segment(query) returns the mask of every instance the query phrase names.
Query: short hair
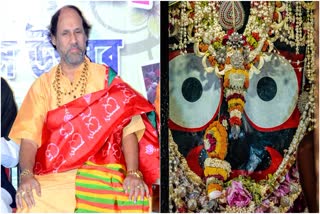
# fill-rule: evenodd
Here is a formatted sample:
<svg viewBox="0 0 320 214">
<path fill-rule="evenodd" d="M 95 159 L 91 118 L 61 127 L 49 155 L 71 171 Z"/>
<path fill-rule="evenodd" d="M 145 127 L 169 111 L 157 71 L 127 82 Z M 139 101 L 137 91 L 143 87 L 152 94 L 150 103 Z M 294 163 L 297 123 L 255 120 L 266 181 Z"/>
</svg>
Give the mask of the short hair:
<svg viewBox="0 0 320 214">
<path fill-rule="evenodd" d="M 60 14 L 62 9 L 67 8 L 74 9 L 78 14 L 81 17 L 82 21 L 83 28 L 85 33 L 88 39 L 91 27 L 87 21 L 84 17 L 81 11 L 76 6 L 72 5 L 67 5 L 61 8 L 52 16 L 50 24 L 49 29 L 48 37 L 51 38 L 52 35 L 56 36 L 57 30 L 57 26 Z M 56 46 L 50 41 L 51 43 L 56 50 Z"/>
</svg>

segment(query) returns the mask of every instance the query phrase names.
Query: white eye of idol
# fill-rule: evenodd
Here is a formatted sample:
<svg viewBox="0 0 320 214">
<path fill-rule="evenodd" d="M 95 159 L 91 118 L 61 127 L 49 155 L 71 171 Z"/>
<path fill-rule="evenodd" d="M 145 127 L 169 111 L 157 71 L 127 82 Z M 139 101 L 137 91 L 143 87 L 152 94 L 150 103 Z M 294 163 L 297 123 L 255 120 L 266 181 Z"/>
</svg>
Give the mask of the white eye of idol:
<svg viewBox="0 0 320 214">
<path fill-rule="evenodd" d="M 192 53 L 176 56 L 170 60 L 169 65 L 169 119 L 174 125 L 174 127 L 170 127 L 170 122 L 169 127 L 173 129 L 189 131 L 198 131 L 203 130 L 203 128 L 215 118 L 218 112 L 222 97 L 221 84 L 220 79 L 213 73 L 207 73 L 204 69 L 202 63 L 201 58 Z"/>
<path fill-rule="evenodd" d="M 281 125 L 289 119 L 293 112 L 296 106 L 298 97 L 298 92 L 299 90 L 297 77 L 293 67 L 285 58 L 276 54 L 271 54 L 270 59 L 271 60 L 265 61 L 260 73 L 259 74 L 255 74 L 251 77 L 249 87 L 246 94 L 245 113 L 250 123 L 257 127 L 265 129 L 273 128 Z"/>
</svg>

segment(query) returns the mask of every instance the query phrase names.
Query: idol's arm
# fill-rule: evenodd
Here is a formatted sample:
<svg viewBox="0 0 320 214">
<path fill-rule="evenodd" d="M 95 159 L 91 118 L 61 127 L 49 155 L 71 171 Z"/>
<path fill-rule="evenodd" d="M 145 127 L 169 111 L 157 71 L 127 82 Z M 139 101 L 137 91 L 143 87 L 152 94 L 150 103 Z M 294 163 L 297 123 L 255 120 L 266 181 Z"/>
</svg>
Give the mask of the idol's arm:
<svg viewBox="0 0 320 214">
<path fill-rule="evenodd" d="M 315 188 L 317 183 L 316 177 L 314 150 L 314 134 L 313 132 L 309 132 L 302 140 L 299 145 L 297 155 L 297 160 L 301 184 L 304 196 L 305 196 L 309 212 L 314 212 L 318 213 L 319 209 L 317 199 L 318 190 Z"/>
</svg>

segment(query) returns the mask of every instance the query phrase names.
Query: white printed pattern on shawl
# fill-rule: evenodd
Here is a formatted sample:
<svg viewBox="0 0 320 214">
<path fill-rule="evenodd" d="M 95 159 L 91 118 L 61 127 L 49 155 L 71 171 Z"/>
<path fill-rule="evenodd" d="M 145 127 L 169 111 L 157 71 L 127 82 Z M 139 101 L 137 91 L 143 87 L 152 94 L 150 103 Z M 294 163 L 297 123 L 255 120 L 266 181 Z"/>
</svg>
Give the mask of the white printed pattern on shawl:
<svg viewBox="0 0 320 214">
<path fill-rule="evenodd" d="M 67 121 L 73 118 L 66 107 L 64 118 L 65 125 L 61 127 L 59 131 L 60 135 L 66 139 L 72 135 L 71 141 L 69 141 L 71 148 L 70 155 L 74 156 L 77 150 L 78 150 L 84 145 L 85 141 L 80 133 L 74 133 L 74 128 L 71 122 Z M 104 120 L 109 122 L 112 117 L 120 108 L 118 101 L 113 97 L 109 97 L 108 92 L 105 96 L 100 99 L 101 104 L 104 108 L 106 114 Z M 99 132 L 102 127 L 101 123 L 95 116 L 91 116 L 91 108 L 89 108 L 89 112 L 87 114 L 83 113 L 80 115 L 86 126 L 90 134 L 89 134 L 88 138 L 93 139 L 94 135 Z M 57 154 L 59 153 L 58 148 L 54 143 L 50 143 L 47 147 L 46 154 L 49 161 L 56 159 L 54 165 L 54 171 L 52 172 L 57 172 L 61 166 L 67 162 L 63 155 L 60 154 L 57 158 Z M 118 144 L 113 143 L 109 143 L 107 151 L 104 151 L 104 156 L 112 153 L 115 157 L 120 159 L 122 154 L 121 149 Z M 123 95 L 123 104 L 129 103 L 132 98 L 136 96 L 132 91 L 125 88 L 124 84 L 120 84 L 116 87 L 119 88 Z M 150 155 L 160 150 L 156 148 L 151 144 L 146 147 L 145 154 Z M 42 167 L 38 161 L 36 165 L 35 169 L 40 175 Z M 91 93 L 83 97 L 88 104 L 91 98 Z M 121 138 L 120 133 L 119 136 L 114 136 L 117 138 Z"/>
<path fill-rule="evenodd" d="M 99 131 L 102 127 L 99 120 L 95 116 L 91 116 L 92 110 L 90 106 L 89 109 L 89 113 L 87 114 L 83 113 L 82 112 L 80 116 L 81 118 L 85 123 L 90 133 L 88 137 L 88 138 L 93 139 L 95 134 Z"/>
<path fill-rule="evenodd" d="M 50 162 L 55 158 L 56 158 L 59 153 L 59 148 L 55 143 L 52 143 L 48 144 L 48 145 L 45 153 L 47 158 L 47 160 L 48 158 Z"/>
<path fill-rule="evenodd" d="M 124 96 L 124 100 L 123 102 L 124 104 L 129 103 L 130 99 L 136 96 L 132 91 L 127 89 L 124 84 L 120 84 L 116 87 L 119 88 L 121 92 L 122 92 Z"/>
<path fill-rule="evenodd" d="M 57 173 L 60 167 L 67 162 L 62 154 L 60 154 L 56 159 L 54 164 L 53 165 L 54 170 L 52 171 L 55 173 Z"/>
<path fill-rule="evenodd" d="M 70 155 L 70 156 L 74 156 L 77 150 L 78 150 L 82 147 L 85 142 L 83 139 L 81 134 L 79 133 L 75 133 L 72 135 L 72 139 L 69 142 L 71 148 Z"/>
<path fill-rule="evenodd" d="M 69 121 L 65 123 L 67 124 L 66 125 L 61 127 L 59 131 L 60 135 L 65 137 L 63 138 L 66 139 L 71 135 L 73 134 L 74 130 L 73 124 Z"/>
</svg>

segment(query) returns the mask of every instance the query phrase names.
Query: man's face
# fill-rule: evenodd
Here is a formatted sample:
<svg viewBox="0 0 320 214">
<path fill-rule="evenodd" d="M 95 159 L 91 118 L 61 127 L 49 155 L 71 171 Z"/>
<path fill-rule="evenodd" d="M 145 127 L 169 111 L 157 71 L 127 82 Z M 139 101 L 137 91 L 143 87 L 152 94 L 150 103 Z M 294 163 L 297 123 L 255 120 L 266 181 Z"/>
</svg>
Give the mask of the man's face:
<svg viewBox="0 0 320 214">
<path fill-rule="evenodd" d="M 65 63 L 72 66 L 76 66 L 82 63 L 84 59 L 85 54 L 87 37 L 83 28 L 82 20 L 76 11 L 70 8 L 65 8 L 61 10 L 57 26 L 57 31 L 56 36 L 52 35 L 52 42 L 56 47 L 59 54 L 61 58 L 61 63 Z"/>
</svg>

